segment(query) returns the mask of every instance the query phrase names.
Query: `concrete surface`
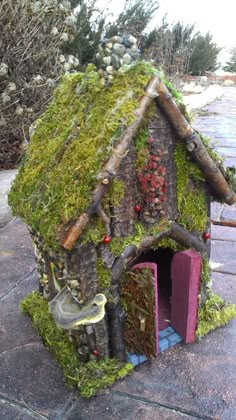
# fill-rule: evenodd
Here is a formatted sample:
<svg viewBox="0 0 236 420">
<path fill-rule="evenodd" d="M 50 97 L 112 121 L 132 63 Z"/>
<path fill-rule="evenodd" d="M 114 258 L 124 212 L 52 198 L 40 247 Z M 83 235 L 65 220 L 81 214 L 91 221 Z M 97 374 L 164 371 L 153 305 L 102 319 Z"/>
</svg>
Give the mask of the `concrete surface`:
<svg viewBox="0 0 236 420">
<path fill-rule="evenodd" d="M 138 366 L 133 375 L 117 382 L 114 386 L 95 397 L 88 400 L 79 397 L 75 390 L 66 388 L 62 373 L 32 327 L 29 318 L 20 313 L 18 307 L 19 301 L 32 290 L 37 288 L 37 278 L 31 241 L 27 229 L 20 220 L 14 219 L 0 229 L 0 344 L 0 419 L 13 420 L 47 419 L 52 420 L 107 420 L 111 418 L 125 420 L 168 420 L 187 419 L 236 420 L 236 320 L 210 334 L 198 343 L 187 345 L 181 344 L 162 353 L 157 360 Z M 234 228 L 212 226 L 212 259 L 219 266 L 212 272 L 213 288 L 226 300 L 236 303 L 236 237 Z M 214 105 L 217 112 L 216 125 L 219 129 L 221 144 L 227 143 L 229 131 L 233 149 L 236 142 L 235 124 L 236 110 L 236 88 L 225 88 L 226 96 Z M 212 207 L 212 216 L 219 220 L 224 216 L 236 221 L 236 208 L 230 208 L 214 203 Z M 206 131 L 215 127 L 213 116 L 209 115 L 208 120 L 199 118 L 196 124 L 205 126 Z M 226 129 L 226 137 L 224 137 L 224 125 Z M 232 119 L 226 111 L 227 106 Z M 232 130 L 226 124 L 232 124 Z"/>
</svg>

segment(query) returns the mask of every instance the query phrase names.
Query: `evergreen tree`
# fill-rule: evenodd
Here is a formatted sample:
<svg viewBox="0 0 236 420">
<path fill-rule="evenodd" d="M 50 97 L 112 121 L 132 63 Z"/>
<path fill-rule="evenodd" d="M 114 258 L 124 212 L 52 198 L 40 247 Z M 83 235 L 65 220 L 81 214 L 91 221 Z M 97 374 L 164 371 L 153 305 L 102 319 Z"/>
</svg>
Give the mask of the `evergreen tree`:
<svg viewBox="0 0 236 420">
<path fill-rule="evenodd" d="M 225 71 L 229 72 L 236 73 L 236 44 L 230 51 L 231 54 L 230 61 L 226 63 L 226 66 L 222 69 Z"/>
<path fill-rule="evenodd" d="M 100 11 L 97 5 L 97 0 L 72 0 L 71 2 L 77 16 L 76 31 L 75 37 L 71 43 L 65 45 L 64 51 L 68 54 L 72 54 L 78 56 L 79 61 L 82 66 L 87 64 L 93 61 L 98 48 L 98 45 L 103 34 L 105 29 L 105 16 Z"/>
<path fill-rule="evenodd" d="M 207 71 L 214 71 L 217 67 L 217 57 L 221 49 L 212 41 L 212 36 L 209 32 L 205 35 L 203 35 L 198 32 L 191 42 L 191 52 L 189 62 L 187 69 L 188 73 L 195 75 L 200 75 Z"/>
<path fill-rule="evenodd" d="M 155 0 L 151 0 L 148 2 L 144 0 L 126 0 L 123 10 L 118 17 L 115 23 L 108 24 L 106 30 L 106 36 L 111 37 L 118 34 L 124 35 L 125 34 L 131 34 L 139 40 L 141 39 L 142 33 L 146 28 L 148 24 L 151 20 L 155 11 L 159 8 L 159 3 Z"/>
</svg>

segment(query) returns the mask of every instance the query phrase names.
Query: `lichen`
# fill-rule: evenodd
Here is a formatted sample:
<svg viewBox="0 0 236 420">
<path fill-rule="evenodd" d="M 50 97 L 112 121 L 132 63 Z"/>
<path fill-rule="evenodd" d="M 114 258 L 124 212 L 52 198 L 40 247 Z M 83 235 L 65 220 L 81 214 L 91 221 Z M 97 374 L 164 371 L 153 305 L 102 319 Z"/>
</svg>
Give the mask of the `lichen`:
<svg viewBox="0 0 236 420">
<path fill-rule="evenodd" d="M 205 335 L 209 332 L 217 328 L 227 324 L 229 321 L 236 317 L 236 305 L 230 304 L 226 305 L 223 299 L 218 296 L 218 295 L 211 291 L 208 296 L 203 306 L 199 308 L 198 317 L 198 324 L 196 332 L 196 337 L 200 338 Z"/>
<path fill-rule="evenodd" d="M 207 216 L 208 215 L 205 189 L 204 182 L 205 181 L 202 173 L 195 163 L 191 161 L 187 151 L 185 145 L 177 142 L 174 157 L 175 155 L 177 185 L 177 206 L 179 214 L 177 221 L 178 223 L 191 232 L 200 232 L 204 230 L 207 224 L 208 219 Z"/>
<path fill-rule="evenodd" d="M 82 397 L 90 397 L 96 394 L 100 389 L 113 384 L 117 379 L 122 378 L 131 372 L 133 368 L 132 365 L 123 363 L 116 359 L 106 359 L 98 361 L 91 361 L 85 364 L 81 363 L 78 353 L 74 345 L 69 342 L 67 335 L 62 329 L 57 328 L 48 310 L 48 305 L 44 298 L 38 292 L 33 292 L 23 300 L 20 305 L 22 312 L 30 316 L 34 327 L 40 335 L 44 343 L 48 348 L 53 356 L 57 361 L 62 370 L 69 386 L 77 386 Z"/>
<path fill-rule="evenodd" d="M 24 164 L 21 168 L 10 193 L 9 198 L 14 214 L 20 215 L 33 229 L 38 230 L 48 245 L 53 246 L 58 242 L 60 230 L 85 211 L 89 204 L 92 192 L 97 184 L 97 178 L 104 163 L 109 157 L 116 142 L 123 130 L 136 119 L 135 111 L 139 104 L 140 99 L 155 69 L 147 63 L 140 62 L 122 72 L 118 73 L 112 84 L 108 87 L 101 86 L 97 72 L 90 66 L 85 74 L 79 73 L 65 76 L 55 91 L 53 100 L 45 113 L 39 121 L 33 134 Z"/>
</svg>

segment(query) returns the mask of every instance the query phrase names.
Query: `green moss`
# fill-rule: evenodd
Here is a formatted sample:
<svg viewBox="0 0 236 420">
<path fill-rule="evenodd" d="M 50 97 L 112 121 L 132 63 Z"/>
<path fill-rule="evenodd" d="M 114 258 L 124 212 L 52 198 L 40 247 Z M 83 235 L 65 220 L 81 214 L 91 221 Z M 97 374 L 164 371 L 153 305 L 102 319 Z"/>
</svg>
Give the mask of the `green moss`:
<svg viewBox="0 0 236 420">
<path fill-rule="evenodd" d="M 83 397 L 89 397 L 96 394 L 98 390 L 114 383 L 117 379 L 122 378 L 131 372 L 133 368 L 131 364 L 125 364 L 115 359 L 109 359 L 98 361 L 91 361 L 86 364 L 81 363 L 76 349 L 73 344 L 69 342 L 66 333 L 62 330 L 57 328 L 48 310 L 48 304 L 39 293 L 33 292 L 21 302 L 20 306 L 23 313 L 28 314 L 31 318 L 34 327 L 40 335 L 44 343 L 49 349 L 63 371 L 66 379 L 69 385 L 76 385 L 80 393 Z"/>
<path fill-rule="evenodd" d="M 217 152 L 214 148 L 212 144 L 212 140 L 211 138 L 200 133 L 198 133 L 202 141 L 202 142 L 206 148 L 208 153 L 213 160 L 215 162 L 219 165 L 223 164 L 224 160 L 223 159 Z"/>
<path fill-rule="evenodd" d="M 162 232 L 168 229 L 169 227 L 169 223 L 167 220 L 163 219 L 162 221 L 156 224 L 150 228 L 146 228 L 141 222 L 135 224 L 135 231 L 134 235 L 130 235 L 125 237 L 117 237 L 113 238 L 109 245 L 112 252 L 115 256 L 119 256 L 126 247 L 130 245 L 134 245 L 138 248 L 140 245 L 144 237 L 148 236 L 157 235 Z M 159 243 L 159 240 L 157 244 L 161 243 L 161 240 Z M 176 244 L 174 241 L 173 242 Z"/>
<path fill-rule="evenodd" d="M 102 87 L 97 73 L 90 65 L 86 73 L 78 73 L 65 76 L 55 92 L 53 100 L 45 113 L 39 121 L 30 143 L 24 165 L 20 170 L 9 196 L 9 200 L 15 214 L 20 215 L 31 227 L 40 232 L 47 244 L 52 246 L 57 243 L 61 229 L 80 214 L 85 211 L 89 204 L 92 192 L 97 184 L 97 177 L 104 163 L 110 155 L 117 139 L 124 129 L 136 119 L 135 111 L 146 86 L 155 69 L 147 63 L 138 63 L 123 72 L 119 72 L 110 87 Z"/>
<path fill-rule="evenodd" d="M 85 244 L 91 242 L 95 245 L 98 245 L 106 234 L 106 231 L 101 219 L 97 217 L 98 218 L 91 219 L 89 226 L 82 234 L 80 239 L 82 244 Z"/>
<path fill-rule="evenodd" d="M 111 287 L 111 270 L 108 269 L 104 264 L 102 259 L 101 258 L 97 258 L 96 267 L 98 279 L 98 283 L 99 289 L 100 292 L 104 292 Z"/>
<path fill-rule="evenodd" d="M 124 182 L 122 180 L 115 178 L 113 181 L 111 186 L 108 192 L 103 201 L 104 202 L 105 202 L 105 208 L 109 206 L 108 205 L 114 207 L 119 205 L 124 196 L 125 190 Z M 106 205 L 106 202 L 107 203 L 109 204 Z"/>
<path fill-rule="evenodd" d="M 226 324 L 236 316 L 236 305 L 230 304 L 231 305 L 226 305 L 223 299 L 222 300 L 219 296 L 212 292 L 210 292 L 203 306 L 199 309 L 198 316 L 198 324 L 196 332 L 196 336 L 199 338 L 205 335 L 209 332 L 213 330 Z"/>
<path fill-rule="evenodd" d="M 141 170 L 146 163 L 148 159 L 149 155 L 149 150 L 147 146 L 147 142 L 149 135 L 149 133 L 147 129 L 142 129 L 144 130 L 141 130 L 135 142 L 135 147 L 137 152 L 136 165 L 137 170 Z"/>
<path fill-rule="evenodd" d="M 192 232 L 193 231 L 200 232 L 205 229 L 207 222 L 207 205 L 204 186 L 204 179 L 201 171 L 194 162 L 191 162 L 186 149 L 185 145 L 181 143 L 177 143 L 175 151 L 175 157 L 177 181 L 177 204 L 179 215 L 177 221 L 186 229 Z"/>
<path fill-rule="evenodd" d="M 172 83 L 163 76 L 163 80 L 165 84 L 165 85 L 171 93 L 176 103 L 183 114 L 188 122 L 190 122 L 192 121 L 192 117 L 188 111 L 187 112 L 186 106 L 183 102 L 183 97 L 182 93 L 177 90 Z"/>
<path fill-rule="evenodd" d="M 201 283 L 205 286 L 210 286 L 211 282 L 211 270 L 209 260 L 207 256 L 208 255 L 203 255 L 202 258 L 202 262 L 201 279 Z"/>
</svg>

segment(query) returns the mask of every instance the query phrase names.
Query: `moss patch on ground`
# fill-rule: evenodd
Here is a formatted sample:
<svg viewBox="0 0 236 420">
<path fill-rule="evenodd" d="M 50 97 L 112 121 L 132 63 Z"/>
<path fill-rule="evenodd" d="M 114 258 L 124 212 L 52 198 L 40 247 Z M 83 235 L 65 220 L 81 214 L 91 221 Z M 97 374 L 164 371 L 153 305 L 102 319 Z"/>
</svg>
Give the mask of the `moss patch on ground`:
<svg viewBox="0 0 236 420">
<path fill-rule="evenodd" d="M 223 299 L 213 292 L 210 292 L 203 306 L 199 308 L 198 317 L 198 324 L 196 332 L 196 337 L 200 338 L 205 335 L 209 332 L 217 328 L 225 325 L 231 320 L 236 317 L 236 305 L 230 304 L 226 305 Z"/>
<path fill-rule="evenodd" d="M 123 378 L 133 370 L 133 365 L 123 363 L 116 359 L 107 359 L 99 361 L 91 361 L 85 364 L 81 363 L 78 353 L 74 345 L 69 342 L 67 335 L 63 330 L 57 328 L 48 310 L 48 302 L 37 292 L 33 292 L 23 300 L 20 306 L 23 313 L 28 314 L 31 318 L 33 326 L 40 335 L 44 343 L 48 348 L 62 369 L 68 385 L 78 387 L 81 396 L 86 397 L 90 397 L 96 394 L 100 389 L 113 384 L 118 378 Z"/>
<path fill-rule="evenodd" d="M 135 111 L 144 92 L 145 87 L 156 70 L 149 63 L 139 62 L 124 71 L 117 74 L 112 84 L 107 87 L 101 86 L 99 75 L 90 65 L 85 73 L 78 73 L 65 76 L 55 91 L 53 100 L 44 114 L 39 120 L 29 146 L 24 164 L 21 168 L 9 195 L 9 201 L 13 209 L 14 214 L 21 216 L 34 230 L 39 231 L 48 245 L 53 247 L 58 241 L 60 232 L 64 228 L 88 207 L 92 192 L 97 184 L 99 174 L 105 162 L 109 157 L 116 142 L 122 133 L 136 118 Z M 114 188 L 120 192 L 119 198 L 123 197 L 121 183 Z"/>
</svg>

